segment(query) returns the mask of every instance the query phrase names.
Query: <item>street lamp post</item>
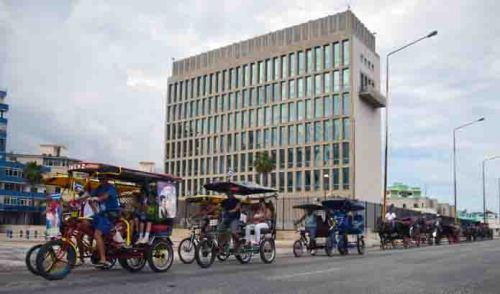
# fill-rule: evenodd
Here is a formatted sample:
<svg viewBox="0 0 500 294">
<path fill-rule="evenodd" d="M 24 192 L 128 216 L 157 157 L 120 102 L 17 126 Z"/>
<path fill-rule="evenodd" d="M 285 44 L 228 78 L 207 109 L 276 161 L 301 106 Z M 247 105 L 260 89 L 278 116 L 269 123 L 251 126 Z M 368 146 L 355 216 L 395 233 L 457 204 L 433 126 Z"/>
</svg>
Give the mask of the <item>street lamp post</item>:
<svg viewBox="0 0 500 294">
<path fill-rule="evenodd" d="M 500 155 L 495 155 L 497 156 L 492 156 L 484 159 L 482 162 L 482 182 L 483 202 L 483 221 L 486 225 L 486 191 L 485 166 L 486 162 L 489 161 L 493 160 L 498 159 L 500 158 Z"/>
<path fill-rule="evenodd" d="M 384 176 L 383 199 L 383 203 L 382 212 L 384 216 L 386 212 L 387 197 L 388 163 L 388 155 L 389 133 L 388 135 L 389 129 L 389 125 L 388 121 L 389 117 L 389 57 L 394 54 L 403 50 L 425 39 L 430 38 L 438 34 L 439 33 L 435 30 L 425 36 L 418 39 L 390 52 L 386 56 L 386 98 L 385 121 L 385 139 L 384 162 Z"/>
<path fill-rule="evenodd" d="M 454 208 L 455 222 L 456 224 L 458 219 L 457 214 L 457 191 L 456 170 L 456 132 L 461 129 L 471 125 L 485 120 L 485 119 L 486 118 L 482 117 L 480 118 L 475 120 L 459 126 L 453 129 L 453 182 L 454 202 Z"/>
<path fill-rule="evenodd" d="M 330 187 L 329 183 L 330 184 L 328 181 L 329 181 L 329 174 L 324 174 L 323 177 L 323 181 L 324 197 L 325 201 L 327 198 L 327 190 L 325 188 L 326 184 L 325 186 L 325 181 L 327 181 L 328 182 L 328 188 Z"/>
</svg>

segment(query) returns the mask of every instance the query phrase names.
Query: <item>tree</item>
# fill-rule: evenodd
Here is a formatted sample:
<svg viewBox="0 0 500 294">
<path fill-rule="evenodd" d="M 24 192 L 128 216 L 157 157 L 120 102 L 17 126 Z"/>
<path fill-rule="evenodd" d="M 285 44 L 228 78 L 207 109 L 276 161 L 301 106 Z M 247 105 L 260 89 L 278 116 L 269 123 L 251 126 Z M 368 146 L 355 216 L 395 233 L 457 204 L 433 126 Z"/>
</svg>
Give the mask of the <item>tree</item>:
<svg viewBox="0 0 500 294">
<path fill-rule="evenodd" d="M 268 152 L 264 151 L 256 153 L 256 159 L 254 163 L 254 167 L 257 173 L 264 176 L 266 178 L 269 173 L 275 169 L 276 165 L 275 160 L 271 158 L 270 157 Z"/>
<path fill-rule="evenodd" d="M 25 165 L 24 169 L 24 173 L 25 177 L 29 184 L 33 185 L 37 185 L 42 183 L 43 175 L 42 177 L 43 171 L 43 167 L 35 162 L 29 162 Z"/>
</svg>

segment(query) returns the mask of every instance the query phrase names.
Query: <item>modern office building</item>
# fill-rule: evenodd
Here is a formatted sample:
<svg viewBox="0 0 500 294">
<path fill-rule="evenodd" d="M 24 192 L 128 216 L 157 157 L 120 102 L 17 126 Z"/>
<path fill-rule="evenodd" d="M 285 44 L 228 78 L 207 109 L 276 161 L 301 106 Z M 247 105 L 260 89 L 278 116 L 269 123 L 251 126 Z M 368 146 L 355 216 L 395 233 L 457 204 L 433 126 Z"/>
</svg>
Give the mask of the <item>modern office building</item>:
<svg viewBox="0 0 500 294">
<path fill-rule="evenodd" d="M 351 11 L 344 12 L 266 34 L 194 56 L 175 61 L 168 82 L 166 118 L 165 171 L 183 177 L 181 195 L 191 195 L 201 192 L 203 183 L 225 178 L 229 170 L 235 171 L 232 180 L 245 181 L 256 181 L 279 189 L 283 197 L 309 197 L 342 196 L 380 203 L 382 193 L 381 182 L 381 110 L 385 105 L 385 98 L 380 95 L 379 57 L 375 49 L 375 37 L 356 17 Z M 275 170 L 264 177 L 256 174 L 253 165 L 257 152 L 268 152 L 277 164 Z"/>
</svg>

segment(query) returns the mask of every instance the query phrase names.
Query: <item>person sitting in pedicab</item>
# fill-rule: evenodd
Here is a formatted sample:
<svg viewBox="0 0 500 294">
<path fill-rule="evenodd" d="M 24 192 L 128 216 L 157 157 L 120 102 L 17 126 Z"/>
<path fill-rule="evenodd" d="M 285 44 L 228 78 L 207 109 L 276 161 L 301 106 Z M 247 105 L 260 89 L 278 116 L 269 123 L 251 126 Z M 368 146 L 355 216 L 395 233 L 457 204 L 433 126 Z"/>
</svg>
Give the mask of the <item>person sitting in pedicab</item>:
<svg viewBox="0 0 500 294">
<path fill-rule="evenodd" d="M 311 247 L 314 248 L 316 243 L 315 242 L 317 231 L 318 224 L 317 219 L 317 215 L 313 212 L 315 212 L 313 208 L 308 208 L 305 213 L 300 219 L 295 222 L 295 226 L 303 221 L 304 221 L 305 229 L 309 236 Z M 313 248 L 310 253 L 314 254 L 315 250 Z"/>
<path fill-rule="evenodd" d="M 238 236 L 239 225 L 241 204 L 239 200 L 235 197 L 233 193 L 227 193 L 227 198 L 221 202 L 221 206 L 223 210 L 222 215 L 222 220 L 219 226 L 219 230 L 223 231 L 229 228 L 231 232 L 232 237 L 234 246 L 234 251 L 238 251 L 239 247 Z M 219 243 L 222 247 L 227 241 L 226 234 L 222 234 L 221 242 Z"/>
<path fill-rule="evenodd" d="M 137 197 L 137 201 L 134 213 L 134 220 L 133 224 L 135 229 L 138 233 L 136 242 L 134 243 L 135 245 L 142 244 L 147 244 L 149 241 L 149 237 L 151 225 L 151 221 L 148 218 L 148 212 L 150 204 L 147 195 L 146 191 L 141 191 L 141 196 Z"/>
<path fill-rule="evenodd" d="M 104 237 L 110 233 L 113 227 L 113 223 L 119 215 L 120 204 L 118 198 L 118 193 L 114 185 L 108 182 L 108 178 L 105 174 L 99 177 L 99 186 L 91 192 L 92 200 L 98 202 L 99 206 L 99 213 L 94 216 L 93 223 L 95 229 L 94 238 L 96 241 L 96 248 L 99 255 L 99 262 L 95 265 L 98 267 L 107 267 L 111 265 L 106 259 Z M 119 232 L 117 232 L 113 237 L 113 241 L 120 243 L 125 243 Z"/>
<path fill-rule="evenodd" d="M 217 214 L 219 208 L 216 204 L 209 200 L 204 204 L 206 205 L 201 205 L 201 207 L 197 214 L 194 215 L 195 219 L 197 217 L 201 219 L 200 228 L 202 237 L 208 233 L 210 225 L 210 220 L 215 218 Z"/>
<path fill-rule="evenodd" d="M 266 204 L 264 199 L 260 199 L 257 209 L 248 222 L 245 229 L 245 239 L 249 245 L 258 245 L 261 239 L 261 230 L 270 228 L 270 222 L 272 218 L 272 214 L 270 210 Z M 252 230 L 254 230 L 254 234 L 250 234 Z"/>
</svg>

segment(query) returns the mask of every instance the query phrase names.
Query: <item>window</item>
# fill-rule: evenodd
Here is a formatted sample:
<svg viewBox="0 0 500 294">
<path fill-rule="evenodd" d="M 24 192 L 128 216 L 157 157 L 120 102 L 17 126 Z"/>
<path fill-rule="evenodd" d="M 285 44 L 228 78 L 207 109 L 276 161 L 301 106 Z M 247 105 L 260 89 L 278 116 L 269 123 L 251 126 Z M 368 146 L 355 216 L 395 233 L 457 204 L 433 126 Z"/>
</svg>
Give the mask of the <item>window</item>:
<svg viewBox="0 0 500 294">
<path fill-rule="evenodd" d="M 297 171 L 299 172 L 295 172 L 295 187 L 296 191 L 302 191 L 302 171 Z"/>
<path fill-rule="evenodd" d="M 306 102 L 305 110 L 306 112 L 306 119 L 309 120 L 313 118 L 313 112 L 311 99 L 307 99 Z"/>
<path fill-rule="evenodd" d="M 288 121 L 291 122 L 295 122 L 297 120 L 296 111 L 296 107 L 295 102 L 293 102 L 288 104 Z"/>
<path fill-rule="evenodd" d="M 330 45 L 326 45 L 322 48 L 324 48 L 324 67 L 325 69 L 329 69 L 331 66 L 331 47 Z"/>
<path fill-rule="evenodd" d="M 312 49 L 308 49 L 306 52 L 306 60 L 307 66 L 306 64 L 307 73 L 311 73 L 313 70 Z"/>
<path fill-rule="evenodd" d="M 326 167 L 327 166 L 330 164 L 330 145 L 324 145 L 323 148 L 323 163 Z"/>
<path fill-rule="evenodd" d="M 340 45 L 337 41 L 337 43 L 334 43 L 333 47 L 334 53 L 334 67 L 338 67 L 340 64 Z"/>
<path fill-rule="evenodd" d="M 252 85 L 256 85 L 257 83 L 257 67 L 255 63 L 252 63 L 251 66 L 251 83 Z"/>
<path fill-rule="evenodd" d="M 344 66 L 349 64 L 349 40 L 345 40 L 344 42 L 343 40 L 343 62 Z"/>
<path fill-rule="evenodd" d="M 295 126 L 291 125 L 293 126 L 288 126 L 288 144 L 291 145 L 295 145 Z"/>
<path fill-rule="evenodd" d="M 280 94 L 279 83 L 274 83 L 273 86 L 273 101 L 275 101 L 275 102 L 280 100 Z"/>
<path fill-rule="evenodd" d="M 280 127 L 280 144 L 281 146 L 285 144 L 286 136 L 286 127 L 282 127 L 284 126 Z"/>
<path fill-rule="evenodd" d="M 287 117 L 287 104 L 283 103 L 282 105 L 281 103 L 280 109 L 281 107 L 280 113 L 281 111 L 281 123 L 286 123 Z"/>
<path fill-rule="evenodd" d="M 311 172 L 310 170 L 306 170 L 305 173 L 305 189 L 306 191 L 310 191 L 311 189 Z"/>
<path fill-rule="evenodd" d="M 304 82 L 303 78 L 299 78 L 298 80 L 297 78 L 297 97 L 301 98 L 304 97 Z"/>
<path fill-rule="evenodd" d="M 313 85 L 312 83 L 313 81 L 311 76 L 308 76 L 306 79 L 306 97 L 311 97 L 313 92 L 312 93 L 313 89 Z"/>
<path fill-rule="evenodd" d="M 314 173 L 314 190 L 317 191 L 320 189 L 320 172 L 319 170 L 315 170 Z"/>
<path fill-rule="evenodd" d="M 343 136 L 342 136 L 344 140 L 349 140 L 350 138 L 350 119 L 348 118 L 344 118 L 343 121 Z"/>
<path fill-rule="evenodd" d="M 314 142 L 320 142 L 322 138 L 321 126 L 321 122 L 315 122 L 314 125 Z"/>
<path fill-rule="evenodd" d="M 324 85 L 324 93 L 329 94 L 331 91 L 331 75 L 330 73 L 326 73 L 323 75 Z"/>
<path fill-rule="evenodd" d="M 295 54 L 293 53 L 292 52 L 289 56 L 289 69 L 290 75 L 288 76 L 292 77 L 295 76 L 296 72 L 296 65 Z"/>
<path fill-rule="evenodd" d="M 348 91 L 349 90 L 350 90 L 349 69 L 344 69 L 343 72 L 343 89 Z"/>
<path fill-rule="evenodd" d="M 243 87 L 250 85 L 250 67 L 248 65 L 244 65 L 243 70 L 244 76 L 243 83 Z"/>
<path fill-rule="evenodd" d="M 322 93 L 321 76 L 322 75 L 315 75 L 315 96 L 317 96 L 321 94 Z"/>
<path fill-rule="evenodd" d="M 301 147 L 297 148 L 296 149 L 296 167 L 302 167 L 303 157 L 303 152 Z"/>
<path fill-rule="evenodd" d="M 292 192 L 293 190 L 293 173 L 291 172 L 287 172 L 287 192 Z"/>
<path fill-rule="evenodd" d="M 294 159 L 293 148 L 289 148 L 287 151 L 288 155 L 288 162 L 287 160 L 288 164 L 288 168 L 292 168 L 294 166 L 293 162 L 294 164 Z"/>
<path fill-rule="evenodd" d="M 332 131 L 331 130 L 331 120 L 326 120 L 322 123 L 324 124 L 323 131 L 324 129 L 323 136 L 324 141 L 330 141 L 332 136 L 331 135 Z"/>
<path fill-rule="evenodd" d="M 311 123 L 306 123 L 305 126 L 305 143 L 308 144 L 311 142 Z"/>
<path fill-rule="evenodd" d="M 315 47 L 315 69 L 316 71 L 320 71 L 322 68 L 322 52 L 321 47 Z"/>
<path fill-rule="evenodd" d="M 262 84 L 264 81 L 265 69 L 265 65 L 263 61 L 260 61 L 259 63 L 258 61 L 259 78 L 259 84 Z"/>
<path fill-rule="evenodd" d="M 304 70 L 304 53 L 303 51 L 299 51 L 298 54 L 298 75 L 303 74 Z"/>
<path fill-rule="evenodd" d="M 298 101 L 297 104 L 297 120 L 299 121 L 303 121 L 304 119 L 304 102 L 302 101 Z"/>
<path fill-rule="evenodd" d="M 345 115 L 349 115 L 350 110 L 349 103 L 349 93 L 344 93 L 342 99 L 342 114 Z"/>
<path fill-rule="evenodd" d="M 291 99 L 296 98 L 295 85 L 295 80 L 289 80 L 289 98 Z"/>
<path fill-rule="evenodd" d="M 285 151 L 284 149 L 280 149 L 279 152 L 279 167 L 280 169 L 284 169 L 285 167 Z"/>
<path fill-rule="evenodd" d="M 266 60 L 266 75 L 265 80 L 268 81 L 272 80 L 272 71 L 273 67 L 272 64 L 271 59 L 267 59 L 269 60 Z"/>
<path fill-rule="evenodd" d="M 342 163 L 345 164 L 349 164 L 349 158 L 350 160 L 349 153 L 349 144 L 348 142 L 344 142 L 343 144 L 342 142 Z"/>
<path fill-rule="evenodd" d="M 328 96 L 324 97 L 324 116 L 328 118 L 330 118 L 331 117 L 333 113 L 332 112 L 332 100 L 331 96 Z"/>
<path fill-rule="evenodd" d="M 340 186 L 339 185 L 339 169 L 336 168 L 332 170 L 332 186 L 333 190 L 339 190 Z"/>
<path fill-rule="evenodd" d="M 274 67 L 274 80 L 278 80 L 279 78 L 279 57 L 278 59 L 277 57 L 273 59 Z"/>
<path fill-rule="evenodd" d="M 340 89 L 340 75 L 338 70 L 337 70 L 333 72 L 333 90 L 334 92 L 338 92 Z"/>
<path fill-rule="evenodd" d="M 305 149 L 305 167 L 309 167 L 311 162 L 311 148 L 310 146 L 306 146 Z"/>
<path fill-rule="evenodd" d="M 286 83 L 287 82 L 281 82 L 281 100 L 283 101 L 287 99 L 286 88 L 287 90 Z"/>
<path fill-rule="evenodd" d="M 279 76 L 283 79 L 287 77 L 288 70 L 287 69 L 287 60 L 286 56 L 282 56 L 281 59 L 281 73 L 280 71 L 281 76 Z"/>
<path fill-rule="evenodd" d="M 275 126 L 274 128 L 272 128 L 271 134 L 271 138 L 272 146 L 277 146 L 278 144 L 278 130 Z"/>
<path fill-rule="evenodd" d="M 339 95 L 335 94 L 334 96 L 333 94 L 333 115 L 336 116 L 340 115 L 340 104 Z"/>
<path fill-rule="evenodd" d="M 302 144 L 304 143 L 304 126 L 303 124 L 299 124 L 298 126 L 297 124 L 297 144 L 301 145 Z"/>
<path fill-rule="evenodd" d="M 349 178 L 349 168 L 347 167 L 343 168 L 342 169 L 342 178 L 343 188 L 344 190 L 348 190 L 350 188 L 349 183 L 350 183 Z"/>
<path fill-rule="evenodd" d="M 340 130 L 341 132 L 341 120 L 339 119 L 334 119 L 334 130 L 333 128 L 334 140 L 336 141 L 340 140 L 341 135 Z"/>
<path fill-rule="evenodd" d="M 273 114 L 273 118 L 272 120 L 273 124 L 276 124 L 280 122 L 280 110 L 279 105 L 273 105 L 272 108 Z"/>
<path fill-rule="evenodd" d="M 315 98 L 315 106 L 314 113 L 315 113 L 314 117 L 317 118 L 321 118 L 324 116 L 323 103 L 323 98 Z"/>
<path fill-rule="evenodd" d="M 314 147 L 314 165 L 315 167 L 319 167 L 321 164 L 321 154 L 320 147 L 321 146 L 317 145 L 315 146 Z"/>
</svg>

